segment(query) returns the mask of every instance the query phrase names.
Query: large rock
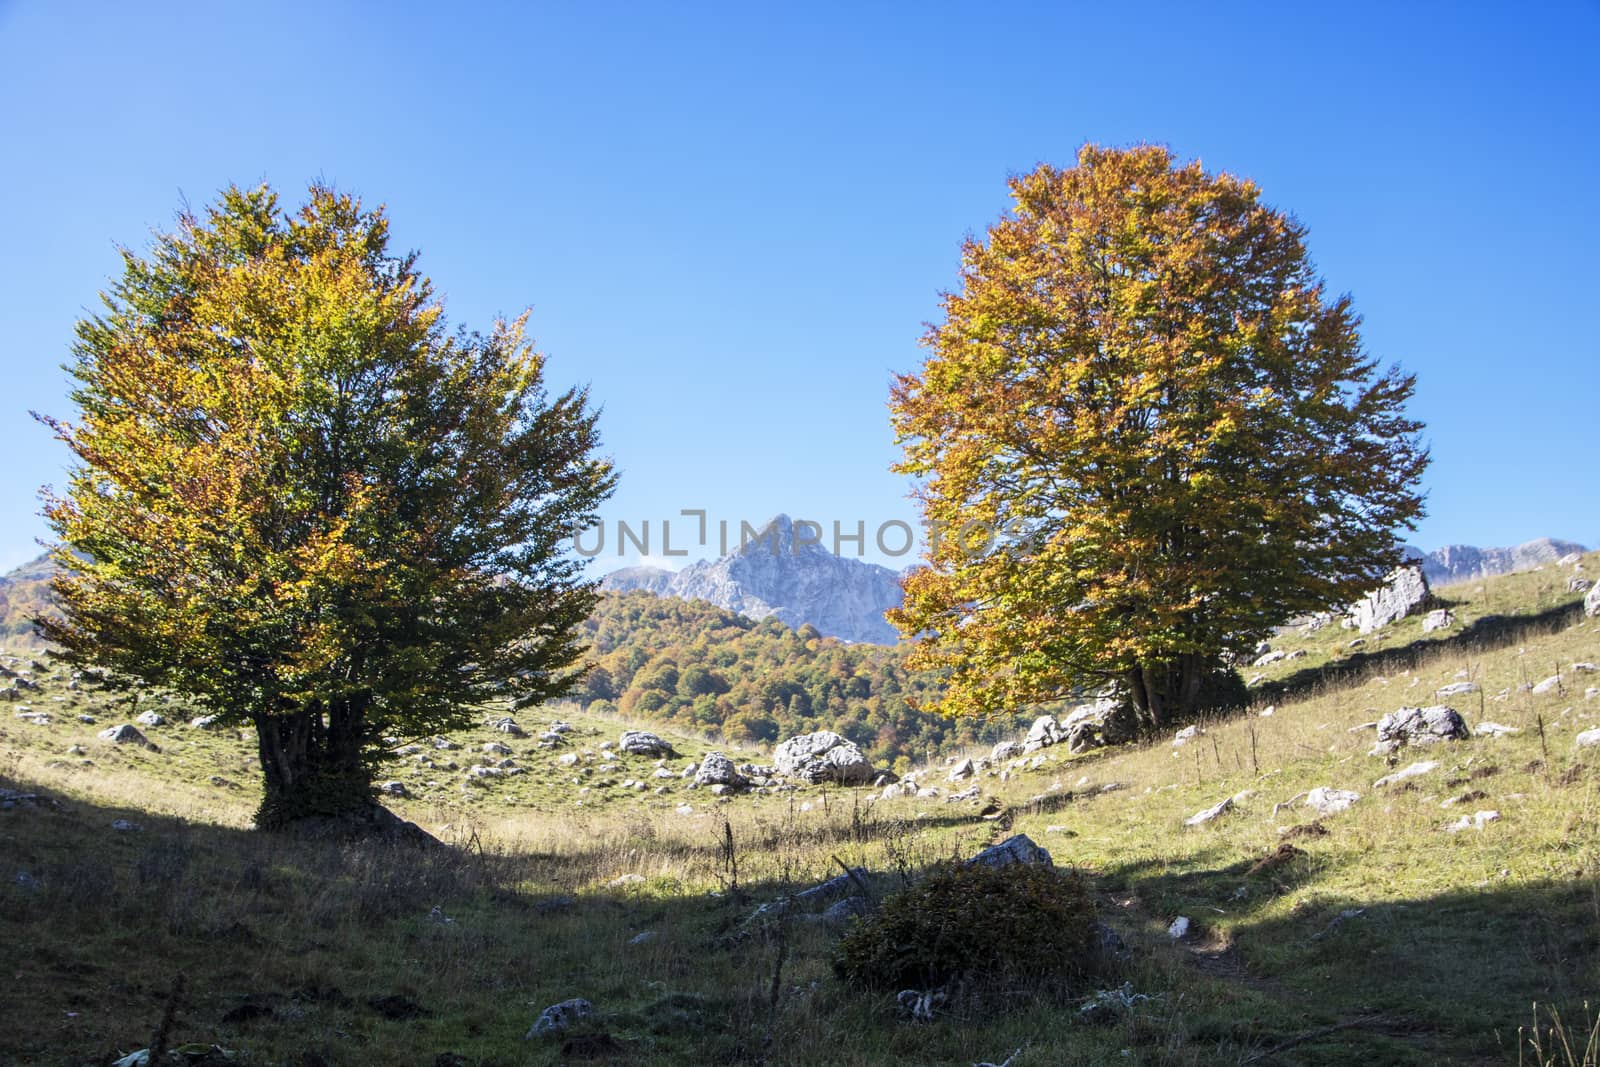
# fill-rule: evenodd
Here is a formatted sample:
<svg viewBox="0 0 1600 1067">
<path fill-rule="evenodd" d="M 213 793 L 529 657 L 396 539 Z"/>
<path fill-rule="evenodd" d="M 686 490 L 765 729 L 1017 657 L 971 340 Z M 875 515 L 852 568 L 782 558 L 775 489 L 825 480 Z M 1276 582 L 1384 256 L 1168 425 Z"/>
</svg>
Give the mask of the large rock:
<svg viewBox="0 0 1600 1067">
<path fill-rule="evenodd" d="M 1470 733 L 1462 717 L 1452 708 L 1443 705 L 1427 707 L 1402 707 L 1380 719 L 1377 728 L 1377 743 L 1372 751 L 1376 755 L 1386 755 L 1406 746 L 1423 746 L 1445 741 L 1467 739 Z"/>
<path fill-rule="evenodd" d="M 130 724 L 121 724 L 99 732 L 98 737 L 119 744 L 134 744 L 149 747 L 149 740 L 136 728 Z"/>
<path fill-rule="evenodd" d="M 525 1040 L 566 1030 L 573 1022 L 591 1016 L 594 1011 L 592 1004 L 584 998 L 573 998 L 546 1008 L 540 1015 L 525 1036 Z"/>
<path fill-rule="evenodd" d="M 719 785 L 738 788 L 747 784 L 746 780 L 739 772 L 733 761 L 721 752 L 712 752 L 707 754 L 696 769 L 694 781 L 701 786 Z"/>
<path fill-rule="evenodd" d="M 1053 861 L 1049 853 L 1037 845 L 1025 834 L 1017 834 L 998 844 L 982 850 L 967 861 L 968 865 L 982 865 L 998 868 L 1019 864 L 1053 866 Z"/>
<path fill-rule="evenodd" d="M 1428 583 L 1421 565 L 1413 563 L 1396 568 L 1379 588 L 1351 607 L 1349 613 L 1361 633 L 1366 634 L 1406 617 L 1427 603 L 1430 595 Z"/>
<path fill-rule="evenodd" d="M 818 731 L 790 738 L 778 745 L 774 753 L 774 763 L 781 774 L 811 783 L 832 782 L 849 785 L 870 783 L 874 776 L 871 764 L 855 744 L 831 731 Z"/>
<path fill-rule="evenodd" d="M 1360 794 L 1349 790 L 1342 790 L 1324 786 L 1320 786 L 1308 791 L 1305 802 L 1320 816 L 1328 816 L 1345 810 L 1361 799 Z"/>
<path fill-rule="evenodd" d="M 1373 783 L 1374 789 L 1380 789 L 1431 773 L 1441 765 L 1436 761 L 1423 761 L 1414 763 L 1398 771 L 1380 778 Z"/>
<path fill-rule="evenodd" d="M 1600 584 L 1596 584 L 1589 591 L 1584 600 L 1584 607 L 1586 615 L 1590 617 L 1600 617 Z"/>
<path fill-rule="evenodd" d="M 1137 727 L 1129 705 L 1113 698 L 1102 698 L 1091 703 L 1078 706 L 1059 723 L 1070 752 L 1077 753 L 1093 748 L 1120 744 L 1131 740 L 1136 736 Z"/>
<path fill-rule="evenodd" d="M 1184 825 L 1190 827 L 1200 826 L 1211 822 L 1233 809 L 1234 805 L 1234 799 L 1230 797 L 1225 799 L 1210 807 L 1198 812 L 1184 820 Z"/>
<path fill-rule="evenodd" d="M 653 757 L 672 757 L 677 754 L 670 743 L 656 735 L 645 731 L 629 730 L 622 733 L 618 746 L 621 751 L 629 754 Z"/>
<path fill-rule="evenodd" d="M 1031 752 L 1066 740 L 1066 736 L 1055 716 L 1046 714 L 1036 717 L 1023 741 L 1023 752 Z"/>
<path fill-rule="evenodd" d="M 1013 741 L 1003 741 L 996 744 L 991 750 L 990 759 L 991 763 L 999 763 L 1016 758 L 1024 754 L 1024 750 L 1021 743 Z"/>
</svg>

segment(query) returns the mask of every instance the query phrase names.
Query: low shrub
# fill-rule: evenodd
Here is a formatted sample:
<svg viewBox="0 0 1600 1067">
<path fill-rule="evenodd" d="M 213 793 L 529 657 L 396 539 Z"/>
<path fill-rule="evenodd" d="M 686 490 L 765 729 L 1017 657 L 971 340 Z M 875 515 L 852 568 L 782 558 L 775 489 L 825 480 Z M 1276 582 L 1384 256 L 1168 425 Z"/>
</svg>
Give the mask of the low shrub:
<svg viewBox="0 0 1600 1067">
<path fill-rule="evenodd" d="M 1096 940 L 1094 906 L 1081 877 L 1044 866 L 1017 864 L 1005 867 L 945 864 L 907 888 L 888 897 L 876 912 L 855 925 L 841 941 L 834 962 L 835 973 L 852 985 L 880 989 L 928 989 L 954 983 L 982 986 L 998 981 L 1037 983 L 1068 982 L 1087 971 L 1093 963 Z"/>
</svg>

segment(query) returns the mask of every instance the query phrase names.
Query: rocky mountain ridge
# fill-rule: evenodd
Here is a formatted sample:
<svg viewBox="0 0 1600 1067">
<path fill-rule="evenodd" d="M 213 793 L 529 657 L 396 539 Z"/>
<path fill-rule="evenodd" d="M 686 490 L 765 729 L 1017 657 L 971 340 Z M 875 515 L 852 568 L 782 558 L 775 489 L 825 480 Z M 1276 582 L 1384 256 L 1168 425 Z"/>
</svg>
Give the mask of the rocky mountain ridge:
<svg viewBox="0 0 1600 1067">
<path fill-rule="evenodd" d="M 639 590 L 688 600 L 699 599 L 757 620 L 774 616 L 794 628 L 810 624 L 822 634 L 856 642 L 893 645 L 900 635 L 884 618 L 884 612 L 901 603 L 900 573 L 886 567 L 838 555 L 802 536 L 796 543 L 795 521 L 782 513 L 763 525 L 755 540 L 715 561 L 699 561 L 678 572 L 641 566 L 614 571 L 602 580 L 602 590 L 619 593 Z"/>
<path fill-rule="evenodd" d="M 1585 553 L 1589 550 L 1581 544 L 1543 536 L 1512 547 L 1494 547 L 1484 548 L 1468 545 L 1447 545 L 1427 553 L 1419 553 L 1424 575 L 1430 584 L 1435 586 L 1523 571 L 1554 562 L 1568 555 Z"/>
</svg>

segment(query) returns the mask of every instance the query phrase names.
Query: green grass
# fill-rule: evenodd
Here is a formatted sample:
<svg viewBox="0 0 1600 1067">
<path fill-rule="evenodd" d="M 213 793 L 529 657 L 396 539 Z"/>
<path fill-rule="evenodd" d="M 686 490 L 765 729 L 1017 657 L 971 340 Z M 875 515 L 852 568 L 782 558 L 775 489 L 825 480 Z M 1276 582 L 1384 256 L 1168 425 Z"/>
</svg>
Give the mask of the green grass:
<svg viewBox="0 0 1600 1067">
<path fill-rule="evenodd" d="M 1407 619 L 1351 651 L 1349 630 L 1282 637 L 1307 656 L 1271 667 L 1252 710 L 1203 725 L 1203 736 L 1074 757 L 1049 749 L 1039 769 L 978 779 L 1006 816 L 985 821 L 977 803 L 908 798 L 868 803 L 868 793 L 815 789 L 721 801 L 673 779 L 665 796 L 598 783 L 650 775 L 656 761 L 624 756 L 619 771 L 599 770 L 598 747 L 627 724 L 551 708 L 518 717 L 534 736 L 509 740 L 483 727 L 460 734 L 456 773 L 398 761 L 391 773 L 419 795 L 392 806 L 458 847 L 433 855 L 265 838 L 246 829 L 257 798 L 252 744 L 236 735 L 188 728 L 189 709 L 161 707 L 174 725 L 147 730 L 160 753 L 107 745 L 94 732 L 130 718 L 128 706 L 46 676 L 22 701 L 53 716 L 50 726 L 0 720 L 0 785 L 37 790 L 61 803 L 0 809 L 0 935 L 8 982 L 0 1007 L 0 1064 L 96 1064 L 146 1044 L 181 974 L 174 1040 L 220 1043 L 247 1064 L 426 1064 L 448 1051 L 475 1065 L 574 1062 L 585 1049 L 522 1036 L 544 1006 L 578 995 L 600 1012 L 580 1029 L 620 1063 L 968 1064 L 1017 1056 L 1012 1064 L 1297 1064 L 1568 1063 L 1548 1029 L 1551 1009 L 1570 1022 L 1582 1057 L 1587 1002 L 1600 999 L 1600 750 L 1575 750 L 1573 736 L 1600 723 L 1600 676 L 1574 673 L 1573 662 L 1600 662 L 1600 624 L 1572 611 L 1563 568 L 1441 589 L 1458 616 L 1453 630 L 1425 636 Z M 892 995 L 846 989 L 830 968 L 838 932 L 806 920 L 748 923 L 755 904 L 861 864 L 878 894 L 937 860 L 968 854 L 1021 831 L 1088 876 L 1101 916 L 1129 942 L 1132 958 L 1104 980 L 1152 997 L 1107 1023 L 1076 1022 L 1078 987 L 1052 997 L 1018 996 L 1012 1011 L 958 1007 L 929 1024 L 899 1020 Z M 1486 719 L 1522 730 L 1400 755 L 1442 764 L 1407 787 L 1374 790 L 1388 763 L 1370 755 L 1371 721 L 1401 705 L 1437 703 L 1433 691 L 1466 675 L 1481 692 L 1450 701 L 1472 726 Z M 505 740 L 528 774 L 463 788 L 461 773 L 488 740 Z M 1281 833 L 1317 821 L 1294 797 L 1319 784 L 1360 791 L 1354 807 L 1321 820 L 1323 835 Z M 537 727 L 555 717 L 575 725 L 573 745 L 553 753 L 536 748 Z M 1245 790 L 1254 791 L 1212 825 L 1184 828 L 1188 815 Z M 1480 808 L 1502 814 L 1482 829 L 1447 834 L 1445 825 Z M 372 1002 L 398 995 L 427 1014 L 388 1019 Z M 704 738 L 677 737 L 677 769 L 716 745 Z M 589 751 L 590 776 L 556 763 L 559 753 Z M 1175 944 L 1165 929 L 1180 914 L 1194 923 L 1190 938 Z M 1563 687 L 1537 696 L 1523 687 L 1559 671 Z M 1287 840 L 1300 852 L 1251 872 Z M 118 817 L 142 824 L 141 832 L 112 831 Z M 1534 1002 L 1546 1027 L 1533 1045 Z"/>
</svg>

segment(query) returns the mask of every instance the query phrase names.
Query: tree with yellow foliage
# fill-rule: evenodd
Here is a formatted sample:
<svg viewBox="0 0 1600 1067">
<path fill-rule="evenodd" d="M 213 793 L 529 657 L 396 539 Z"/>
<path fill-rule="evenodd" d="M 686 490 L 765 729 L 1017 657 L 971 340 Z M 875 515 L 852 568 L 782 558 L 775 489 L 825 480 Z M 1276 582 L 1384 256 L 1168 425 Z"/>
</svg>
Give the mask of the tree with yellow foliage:
<svg viewBox="0 0 1600 1067">
<path fill-rule="evenodd" d="M 257 734 L 265 787 L 257 825 L 285 829 L 310 819 L 359 826 L 384 818 L 373 797 L 372 776 L 393 736 L 414 738 L 461 725 L 482 706 L 532 702 L 565 691 L 579 672 L 578 628 L 597 596 L 561 540 L 591 517 L 615 484 L 609 461 L 597 457 L 596 417 L 581 388 L 550 397 L 543 383 L 544 358 L 525 341 L 523 319 L 499 323 L 487 334 L 446 331 L 442 310 L 412 257 L 391 254 L 385 213 L 315 185 L 303 207 L 285 213 L 270 189 L 229 189 L 205 212 L 181 214 L 175 231 L 157 238 L 148 256 L 125 250 L 123 272 L 104 297 L 105 311 L 79 322 L 72 365 L 76 421 L 45 420 L 78 460 L 62 494 L 47 494 L 46 514 L 60 540 L 55 588 L 65 616 L 40 622 L 67 657 L 169 688 Z"/>
<path fill-rule="evenodd" d="M 920 371 L 893 384 L 890 413 L 905 458 L 895 469 L 916 476 L 925 519 L 936 535 L 925 567 L 905 581 L 905 603 L 890 619 L 917 643 L 912 665 L 950 671 L 943 709 L 957 714 L 1007 711 L 1111 684 L 1125 694 L 1147 727 L 1159 727 L 1204 707 L 1227 657 L 1247 652 L 1271 627 L 1297 615 L 1350 602 L 1400 561 L 1397 533 L 1423 514 L 1417 486 L 1428 460 L 1417 423 L 1403 412 L 1415 380 L 1365 353 L 1349 297 L 1330 295 L 1310 264 L 1302 225 L 1266 205 L 1252 182 L 1176 162 L 1165 148 L 1144 146 L 1121 151 L 1085 145 L 1071 169 L 1043 166 L 1010 182 L 1014 208 L 964 249 L 960 287 L 944 299 L 944 317 L 924 338 L 930 353 Z"/>
</svg>

